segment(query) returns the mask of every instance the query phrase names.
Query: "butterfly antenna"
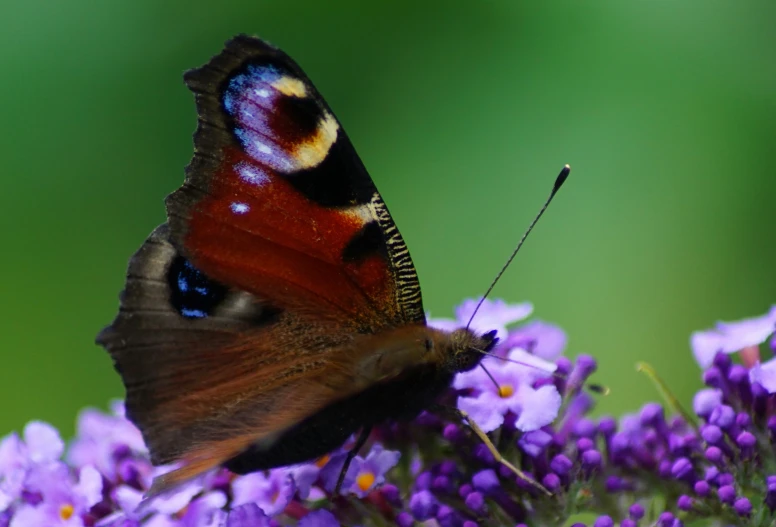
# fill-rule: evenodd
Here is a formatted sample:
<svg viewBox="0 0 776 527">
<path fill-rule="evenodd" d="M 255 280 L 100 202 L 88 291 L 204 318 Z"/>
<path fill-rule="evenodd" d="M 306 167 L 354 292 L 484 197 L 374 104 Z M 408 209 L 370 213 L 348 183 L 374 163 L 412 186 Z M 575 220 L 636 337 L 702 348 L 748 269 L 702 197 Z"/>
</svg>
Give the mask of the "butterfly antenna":
<svg viewBox="0 0 776 527">
<path fill-rule="evenodd" d="M 560 188 L 566 180 L 570 172 L 570 167 L 567 163 L 560 172 L 554 183 L 552 191 L 537 215 L 533 220 L 510 256 L 477 304 L 465 328 L 468 329 L 482 304 L 491 292 L 499 280 L 511 263 L 526 240 L 528 236 L 551 202 Z"/>
<path fill-rule="evenodd" d="M 485 366 L 480 363 L 480 366 L 489 378 L 493 383 L 497 390 L 501 390 L 500 385 L 495 379 L 493 376 Z M 488 355 L 489 355 L 489 353 L 479 350 L 475 350 Z"/>
</svg>

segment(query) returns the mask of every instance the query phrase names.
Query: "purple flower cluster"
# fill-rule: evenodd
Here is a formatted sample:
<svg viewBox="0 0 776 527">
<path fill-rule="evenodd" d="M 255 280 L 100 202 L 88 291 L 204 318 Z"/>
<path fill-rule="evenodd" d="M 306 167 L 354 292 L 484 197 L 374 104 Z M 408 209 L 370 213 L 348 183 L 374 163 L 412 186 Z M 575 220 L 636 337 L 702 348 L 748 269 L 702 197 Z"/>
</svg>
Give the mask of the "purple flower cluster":
<svg viewBox="0 0 776 527">
<path fill-rule="evenodd" d="M 502 342 L 478 369 L 458 375 L 442 402 L 461 410 L 489 436 L 501 455 L 524 474 L 519 476 L 496 458 L 464 422 L 425 412 L 411 423 L 389 423 L 374 431 L 366 448 L 349 467 L 339 497 L 333 491 L 350 445 L 313 462 L 238 477 L 221 468 L 165 495 L 142 501 L 153 477 L 172 467 L 152 467 L 140 433 L 124 416 L 122 404 L 115 404 L 109 414 L 87 409 L 79 417 L 76 436 L 67 449 L 55 428 L 40 422 L 29 422 L 21 435 L 11 434 L 0 441 L 0 527 L 201 527 L 384 525 L 456 527 L 515 525 L 549 526 L 566 524 L 582 513 L 593 514 L 593 527 L 640 526 L 679 527 L 695 520 L 712 519 L 719 525 L 773 526 L 776 518 L 776 359 L 759 360 L 767 341 L 776 348 L 776 307 L 763 317 L 723 324 L 692 336 L 691 347 L 703 370 L 704 389 L 695 395 L 692 416 L 672 407 L 672 417 L 661 404 L 646 403 L 638 413 L 615 419 L 611 417 L 590 418 L 597 390 L 587 381 L 597 368 L 594 358 L 582 354 L 572 361 L 562 356 L 567 338 L 560 328 L 536 319 L 509 327 L 531 315 L 532 305 L 488 301 L 480 308 L 474 329 L 497 329 Z M 456 312 L 456 320 L 431 320 L 431 324 L 445 329 L 466 324 L 476 302 L 467 300 Z"/>
</svg>

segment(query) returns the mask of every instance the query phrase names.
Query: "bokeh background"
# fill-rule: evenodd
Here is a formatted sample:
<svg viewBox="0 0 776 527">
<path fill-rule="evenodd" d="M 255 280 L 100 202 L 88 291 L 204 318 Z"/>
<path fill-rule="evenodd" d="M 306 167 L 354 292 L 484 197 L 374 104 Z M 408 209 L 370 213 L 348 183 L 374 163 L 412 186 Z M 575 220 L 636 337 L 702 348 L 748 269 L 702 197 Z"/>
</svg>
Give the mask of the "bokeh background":
<svg viewBox="0 0 776 527">
<path fill-rule="evenodd" d="M 183 1 L 117 0 L 106 2 L 35 0 L 5 3 L 0 28 L 2 151 L 0 302 L 0 434 L 19 428 L 30 418 L 46 419 L 71 434 L 77 410 L 87 405 L 104 406 L 123 391 L 106 353 L 93 344 L 94 334 L 114 317 L 128 257 L 164 217 L 163 197 L 181 183 L 196 120 L 193 99 L 182 83 L 182 71 L 203 64 L 234 33 L 259 34 L 285 49 L 304 67 L 344 124 L 400 226 L 420 274 L 426 307 L 436 316 L 449 316 L 455 303 L 483 292 L 539 207 L 563 162 L 573 165 L 572 177 L 494 293 L 510 301 L 532 300 L 538 317 L 561 324 L 570 334 L 569 354 L 592 353 L 601 360 L 597 381 L 610 387 L 613 395 L 601 400 L 600 411 L 620 413 L 657 397 L 654 387 L 633 368 L 638 360 L 650 361 L 686 405 L 701 382 L 687 343 L 691 332 L 715 322 L 763 313 L 776 299 L 776 214 L 773 158 L 776 135 L 776 3 L 703 0 L 639 2 L 458 2 Z"/>
</svg>

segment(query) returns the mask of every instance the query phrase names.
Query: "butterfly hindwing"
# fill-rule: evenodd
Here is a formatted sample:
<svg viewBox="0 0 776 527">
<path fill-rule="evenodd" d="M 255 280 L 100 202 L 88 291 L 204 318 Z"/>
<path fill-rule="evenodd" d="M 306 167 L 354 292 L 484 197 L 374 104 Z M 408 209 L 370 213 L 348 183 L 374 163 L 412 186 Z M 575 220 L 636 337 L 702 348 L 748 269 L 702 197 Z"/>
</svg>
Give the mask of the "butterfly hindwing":
<svg viewBox="0 0 776 527">
<path fill-rule="evenodd" d="M 425 323 L 419 286 L 409 253 L 384 203 L 339 122 L 301 69 L 284 53 L 258 39 L 242 36 L 229 40 L 224 51 L 201 68 L 186 73 L 185 81 L 196 95 L 200 123 L 195 134 L 195 156 L 188 168 L 185 184 L 167 198 L 172 241 L 197 268 L 215 280 L 253 294 L 278 307 L 332 319 L 365 333 L 405 323 Z"/>
</svg>

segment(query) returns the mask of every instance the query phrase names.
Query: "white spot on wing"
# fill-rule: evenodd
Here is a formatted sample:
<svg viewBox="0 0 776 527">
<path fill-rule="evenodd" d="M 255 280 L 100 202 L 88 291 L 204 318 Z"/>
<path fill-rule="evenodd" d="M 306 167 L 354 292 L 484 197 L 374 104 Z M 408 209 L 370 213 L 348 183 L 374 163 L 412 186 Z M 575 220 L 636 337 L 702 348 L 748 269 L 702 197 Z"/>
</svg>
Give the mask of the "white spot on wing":
<svg viewBox="0 0 776 527">
<path fill-rule="evenodd" d="M 269 182 L 269 176 L 262 172 L 261 170 L 246 163 L 241 163 L 236 166 L 240 178 L 247 182 L 257 186 L 261 186 Z"/>
<path fill-rule="evenodd" d="M 372 204 L 366 204 L 358 205 L 344 209 L 340 213 L 357 219 L 358 223 L 362 225 L 377 219 L 376 213 L 373 210 Z"/>
<path fill-rule="evenodd" d="M 270 96 L 270 94 L 269 90 L 265 89 L 258 89 L 254 90 L 254 92 L 257 96 L 264 98 L 266 98 Z"/>
<path fill-rule="evenodd" d="M 265 154 L 270 155 L 272 154 L 272 150 L 269 146 L 262 142 L 258 140 L 254 140 L 254 143 L 258 151 Z"/>
<path fill-rule="evenodd" d="M 250 209 L 249 205 L 245 203 L 237 202 L 233 202 L 230 206 L 231 210 L 236 214 L 241 215 L 247 213 Z"/>
</svg>

